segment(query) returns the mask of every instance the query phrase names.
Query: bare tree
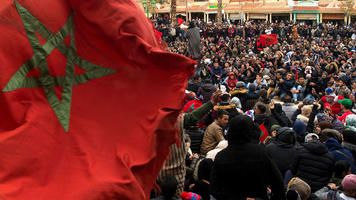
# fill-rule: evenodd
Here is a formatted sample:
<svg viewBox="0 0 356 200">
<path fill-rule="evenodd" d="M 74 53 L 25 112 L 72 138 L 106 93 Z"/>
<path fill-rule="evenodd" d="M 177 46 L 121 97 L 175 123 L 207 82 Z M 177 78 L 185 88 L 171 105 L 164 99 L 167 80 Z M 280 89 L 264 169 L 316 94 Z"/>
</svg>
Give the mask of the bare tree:
<svg viewBox="0 0 356 200">
<path fill-rule="evenodd" d="M 176 15 L 176 0 L 171 0 L 171 8 L 170 13 L 171 11 L 171 16 L 172 24 L 175 25 L 177 20 Z"/>
<path fill-rule="evenodd" d="M 222 25 L 222 0 L 218 0 L 218 14 L 217 18 L 219 26 L 221 23 Z"/>
</svg>

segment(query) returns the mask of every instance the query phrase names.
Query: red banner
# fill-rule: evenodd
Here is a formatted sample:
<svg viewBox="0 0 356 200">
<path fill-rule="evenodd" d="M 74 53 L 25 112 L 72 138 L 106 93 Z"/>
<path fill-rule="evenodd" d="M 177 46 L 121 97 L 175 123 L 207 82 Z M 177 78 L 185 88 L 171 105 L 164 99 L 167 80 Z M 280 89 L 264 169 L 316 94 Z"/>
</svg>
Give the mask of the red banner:
<svg viewBox="0 0 356 200">
<path fill-rule="evenodd" d="M 275 34 L 264 34 L 260 35 L 260 38 L 259 38 L 261 46 L 266 46 L 276 44 L 278 43 L 277 35 Z"/>
</svg>

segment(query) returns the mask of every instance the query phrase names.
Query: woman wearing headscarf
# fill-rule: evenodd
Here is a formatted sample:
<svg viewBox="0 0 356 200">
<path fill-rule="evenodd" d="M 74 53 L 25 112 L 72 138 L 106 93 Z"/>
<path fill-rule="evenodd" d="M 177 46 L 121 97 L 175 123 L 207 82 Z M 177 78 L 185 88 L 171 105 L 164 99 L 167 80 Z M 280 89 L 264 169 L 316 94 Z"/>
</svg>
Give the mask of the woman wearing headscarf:
<svg viewBox="0 0 356 200">
<path fill-rule="evenodd" d="M 227 137 L 229 144 L 227 148 L 218 153 L 213 164 L 211 176 L 211 195 L 218 200 L 231 200 L 247 198 L 246 197 L 267 199 L 267 186 L 271 186 L 271 199 L 276 199 L 281 200 L 285 199 L 284 192 L 284 186 L 281 174 L 278 168 L 268 155 L 263 146 L 256 144 L 256 137 L 258 141 L 259 132 L 258 129 L 250 117 L 244 115 L 240 115 L 231 120 Z"/>
</svg>

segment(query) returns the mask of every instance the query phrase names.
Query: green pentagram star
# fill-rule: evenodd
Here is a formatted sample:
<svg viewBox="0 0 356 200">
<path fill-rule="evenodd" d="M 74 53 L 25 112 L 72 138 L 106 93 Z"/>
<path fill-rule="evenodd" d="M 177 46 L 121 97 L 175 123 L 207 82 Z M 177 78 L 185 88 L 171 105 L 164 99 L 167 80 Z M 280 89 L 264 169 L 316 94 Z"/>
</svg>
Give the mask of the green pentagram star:
<svg viewBox="0 0 356 200">
<path fill-rule="evenodd" d="M 29 11 L 16 1 L 15 4 L 24 25 L 28 39 L 33 50 L 34 54 L 29 60 L 25 62 L 9 81 L 3 90 L 3 92 L 8 92 L 23 88 L 30 88 L 41 87 L 43 88 L 49 103 L 66 132 L 68 132 L 70 115 L 72 92 L 72 87 L 75 85 L 82 84 L 90 80 L 103 77 L 117 72 L 114 70 L 96 65 L 80 57 L 76 53 L 76 49 L 73 13 L 68 19 L 66 23 L 58 32 L 54 34 L 29 12 Z M 51 77 L 47 61 L 49 54 L 56 48 L 67 58 L 66 71 L 65 76 L 52 76 Z M 25 77 L 32 70 L 34 69 L 38 66 L 40 77 Z M 75 75 L 75 65 L 79 66 L 87 72 L 79 75 Z M 61 101 L 57 96 L 54 87 L 61 87 L 63 88 Z M 42 46 L 36 34 L 36 31 L 45 39 L 48 41 Z M 62 41 L 70 34 L 70 46 L 68 46 Z"/>
</svg>

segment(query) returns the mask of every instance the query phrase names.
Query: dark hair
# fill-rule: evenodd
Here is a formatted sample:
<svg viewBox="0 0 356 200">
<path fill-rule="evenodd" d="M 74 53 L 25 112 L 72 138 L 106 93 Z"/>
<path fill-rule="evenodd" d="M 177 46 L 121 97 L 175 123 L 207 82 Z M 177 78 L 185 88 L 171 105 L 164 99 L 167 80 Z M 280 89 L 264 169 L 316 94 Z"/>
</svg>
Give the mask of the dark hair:
<svg viewBox="0 0 356 200">
<path fill-rule="evenodd" d="M 223 102 L 229 101 L 227 100 L 231 97 L 230 96 L 229 94 L 223 94 L 221 97 L 221 101 L 225 101 Z"/>
<path fill-rule="evenodd" d="M 255 104 L 255 107 L 259 109 L 262 113 L 265 113 L 267 109 L 266 105 L 262 104 L 264 103 L 258 102 Z"/>
<path fill-rule="evenodd" d="M 172 197 L 176 194 L 176 190 L 177 190 L 178 183 L 174 176 L 167 176 L 162 182 L 160 185 L 162 192 L 162 196 L 163 196 L 167 199 L 171 198 Z"/>
<path fill-rule="evenodd" d="M 221 110 L 221 109 L 217 111 L 217 116 L 216 114 L 217 118 L 223 118 L 224 115 L 229 115 L 229 113 L 225 110 Z"/>
<path fill-rule="evenodd" d="M 344 178 L 343 176 L 343 172 L 348 172 L 350 167 L 351 167 L 349 163 L 347 162 L 349 161 L 344 160 L 340 160 L 335 163 L 334 168 L 335 177 L 340 178 Z"/>
<path fill-rule="evenodd" d="M 282 99 L 283 102 L 286 103 L 291 103 L 292 101 L 292 99 L 290 95 L 285 95 Z"/>
<path fill-rule="evenodd" d="M 264 99 L 267 99 L 267 90 L 263 89 L 262 88 L 259 92 L 259 96 Z"/>
</svg>

